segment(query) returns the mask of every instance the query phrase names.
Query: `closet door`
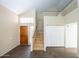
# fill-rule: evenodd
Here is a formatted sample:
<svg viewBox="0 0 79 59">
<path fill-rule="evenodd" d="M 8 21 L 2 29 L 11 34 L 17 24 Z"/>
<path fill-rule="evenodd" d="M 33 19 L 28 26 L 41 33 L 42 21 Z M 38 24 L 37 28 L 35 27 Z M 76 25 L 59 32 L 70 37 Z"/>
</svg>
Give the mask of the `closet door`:
<svg viewBox="0 0 79 59">
<path fill-rule="evenodd" d="M 47 26 L 45 29 L 45 42 L 47 47 L 64 47 L 64 26 Z"/>
<path fill-rule="evenodd" d="M 65 47 L 68 48 L 77 48 L 77 23 L 69 23 L 71 24 L 66 24 L 65 29 L 66 27 L 65 31 L 66 29 L 66 34 Z"/>
<path fill-rule="evenodd" d="M 26 26 L 20 26 L 20 45 L 28 45 L 28 27 Z"/>
</svg>

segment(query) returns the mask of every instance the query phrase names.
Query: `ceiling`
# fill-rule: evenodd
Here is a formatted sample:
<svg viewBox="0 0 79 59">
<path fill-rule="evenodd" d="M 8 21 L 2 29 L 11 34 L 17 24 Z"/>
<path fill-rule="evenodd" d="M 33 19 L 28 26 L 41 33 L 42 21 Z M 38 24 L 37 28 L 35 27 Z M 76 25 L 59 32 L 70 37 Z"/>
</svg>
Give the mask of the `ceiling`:
<svg viewBox="0 0 79 59">
<path fill-rule="evenodd" d="M 60 12 L 73 0 L 0 0 L 0 4 L 6 7 L 11 10 L 17 14 L 19 14 L 30 9 L 34 8 L 38 11 L 47 12 L 52 12 L 50 11 L 55 12 Z"/>
</svg>

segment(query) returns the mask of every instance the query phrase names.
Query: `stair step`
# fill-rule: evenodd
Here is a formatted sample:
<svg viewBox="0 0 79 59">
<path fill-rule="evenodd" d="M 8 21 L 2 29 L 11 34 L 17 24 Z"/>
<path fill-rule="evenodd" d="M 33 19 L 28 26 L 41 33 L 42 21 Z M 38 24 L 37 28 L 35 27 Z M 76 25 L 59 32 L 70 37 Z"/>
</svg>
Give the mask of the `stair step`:
<svg viewBox="0 0 79 59">
<path fill-rule="evenodd" d="M 35 46 L 39 47 L 43 47 L 43 45 L 34 45 L 35 48 Z"/>
<path fill-rule="evenodd" d="M 39 43 L 37 44 L 42 43 L 44 42 L 41 41 L 36 41 L 33 43 Z"/>
<path fill-rule="evenodd" d="M 43 50 L 43 48 L 35 48 L 32 50 Z"/>
<path fill-rule="evenodd" d="M 34 46 L 34 48 L 43 48 L 43 46 Z"/>
<path fill-rule="evenodd" d="M 43 50 L 44 48 L 44 44 L 43 37 L 43 33 L 36 32 L 34 37 L 33 38 L 34 42 L 33 40 L 33 50 Z"/>
<path fill-rule="evenodd" d="M 41 45 L 35 45 L 32 47 L 44 47 Z"/>
</svg>

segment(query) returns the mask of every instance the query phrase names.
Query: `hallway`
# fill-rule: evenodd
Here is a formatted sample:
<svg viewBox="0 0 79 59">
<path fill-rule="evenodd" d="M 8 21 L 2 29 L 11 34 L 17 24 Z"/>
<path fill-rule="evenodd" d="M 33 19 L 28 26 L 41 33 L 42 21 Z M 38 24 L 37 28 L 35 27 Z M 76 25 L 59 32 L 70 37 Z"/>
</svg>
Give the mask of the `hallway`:
<svg viewBox="0 0 79 59">
<path fill-rule="evenodd" d="M 0 57 L 3 58 L 75 58 L 79 57 L 79 0 L 31 0 L 0 0 Z"/>
<path fill-rule="evenodd" d="M 68 48 L 52 48 L 54 47 L 47 48 L 47 51 L 45 52 L 36 51 L 34 52 L 30 52 L 30 46 L 26 47 L 27 46 L 23 46 L 21 47 L 19 46 L 9 52 L 0 58 L 73 58 L 71 57 L 76 58 L 77 58 L 76 51 L 76 49 L 68 49 L 70 48 L 66 49 Z"/>
</svg>

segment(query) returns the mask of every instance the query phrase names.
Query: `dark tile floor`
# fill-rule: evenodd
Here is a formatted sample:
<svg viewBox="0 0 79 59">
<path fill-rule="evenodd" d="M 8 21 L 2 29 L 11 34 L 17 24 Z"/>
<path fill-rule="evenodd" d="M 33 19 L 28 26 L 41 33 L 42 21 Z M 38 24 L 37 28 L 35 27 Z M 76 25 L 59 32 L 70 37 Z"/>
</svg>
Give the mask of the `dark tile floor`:
<svg viewBox="0 0 79 59">
<path fill-rule="evenodd" d="M 46 52 L 40 51 L 36 51 L 30 52 L 30 46 L 26 47 L 26 46 L 21 47 L 19 46 L 9 52 L 0 58 L 77 58 L 77 54 L 76 56 L 77 52 L 76 54 L 76 49 L 72 49 L 62 48 L 54 48 L 50 47 L 46 49 L 48 50 Z"/>
</svg>

